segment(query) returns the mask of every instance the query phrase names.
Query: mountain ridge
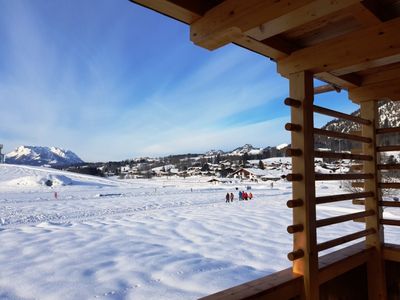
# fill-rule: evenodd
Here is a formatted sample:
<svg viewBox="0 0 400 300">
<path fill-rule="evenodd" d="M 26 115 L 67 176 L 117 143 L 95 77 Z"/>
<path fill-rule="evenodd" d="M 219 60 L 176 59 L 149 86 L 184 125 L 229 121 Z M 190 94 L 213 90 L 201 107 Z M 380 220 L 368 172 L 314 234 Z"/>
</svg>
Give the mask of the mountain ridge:
<svg viewBox="0 0 400 300">
<path fill-rule="evenodd" d="M 18 164 L 36 166 L 66 166 L 80 164 L 85 162 L 78 157 L 75 153 L 69 150 L 65 150 L 59 147 L 27 146 L 23 145 L 18 147 L 13 151 L 10 152 L 5 155 L 5 162 L 9 164 Z"/>
</svg>

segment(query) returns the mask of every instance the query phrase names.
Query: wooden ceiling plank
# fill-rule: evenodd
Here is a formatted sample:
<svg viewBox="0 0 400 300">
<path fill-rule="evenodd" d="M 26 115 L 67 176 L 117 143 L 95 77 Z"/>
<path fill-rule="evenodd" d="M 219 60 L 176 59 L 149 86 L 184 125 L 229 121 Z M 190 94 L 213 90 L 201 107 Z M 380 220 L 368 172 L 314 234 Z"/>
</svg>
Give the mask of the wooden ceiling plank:
<svg viewBox="0 0 400 300">
<path fill-rule="evenodd" d="M 262 24 L 275 19 L 309 3 L 314 2 L 311 0 L 296 0 L 298 1 L 286 0 L 277 1 L 275 0 L 226 0 L 210 10 L 201 18 L 191 25 L 190 34 L 191 40 L 196 44 L 210 50 L 213 50 L 222 46 L 237 38 L 238 33 L 243 33 Z"/>
<path fill-rule="evenodd" d="M 382 71 L 376 73 L 372 73 L 364 76 L 362 80 L 363 85 L 368 85 L 393 79 L 399 78 L 400 76 L 400 66 L 399 68 L 393 69 L 382 70 Z"/>
<path fill-rule="evenodd" d="M 376 101 L 384 99 L 389 99 L 393 101 L 400 101 L 400 77 L 398 78 L 389 80 L 368 85 L 367 85 L 349 90 L 349 98 L 353 101 L 357 103 L 367 101 L 372 101 L 370 100 Z"/>
<path fill-rule="evenodd" d="M 282 59 L 278 62 L 278 71 L 283 75 L 294 73 L 307 70 L 314 73 L 329 72 L 355 65 L 359 65 L 358 71 L 369 67 L 375 60 L 379 60 L 381 65 L 400 61 L 400 17 L 390 21 L 365 29 L 350 33 L 292 53 L 289 57 Z M 347 70 L 347 73 L 351 73 L 356 70 Z M 338 73 L 334 75 L 344 75 Z"/>
<path fill-rule="evenodd" d="M 360 0 L 340 0 L 336 1 L 326 0 L 321 0 L 319 1 L 314 1 L 297 9 L 293 10 L 286 14 L 272 20 L 246 32 L 247 35 L 249 35 L 258 40 L 263 40 L 274 36 L 303 25 L 323 17 L 341 10 L 357 3 L 360 5 Z"/>
</svg>

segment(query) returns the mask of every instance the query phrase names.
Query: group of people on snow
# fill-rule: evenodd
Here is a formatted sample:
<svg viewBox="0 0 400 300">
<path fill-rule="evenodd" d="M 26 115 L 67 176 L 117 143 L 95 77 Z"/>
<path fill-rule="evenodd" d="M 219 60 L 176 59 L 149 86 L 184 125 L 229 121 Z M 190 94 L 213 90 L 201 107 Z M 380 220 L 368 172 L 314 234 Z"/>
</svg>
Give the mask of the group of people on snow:
<svg viewBox="0 0 400 300">
<path fill-rule="evenodd" d="M 239 191 L 238 195 L 239 197 L 239 201 L 246 200 L 251 200 L 253 198 L 253 194 L 250 192 L 248 193 L 244 191 Z M 234 194 L 231 192 L 230 194 L 229 191 L 226 195 L 226 203 L 233 202 L 234 198 Z"/>
</svg>

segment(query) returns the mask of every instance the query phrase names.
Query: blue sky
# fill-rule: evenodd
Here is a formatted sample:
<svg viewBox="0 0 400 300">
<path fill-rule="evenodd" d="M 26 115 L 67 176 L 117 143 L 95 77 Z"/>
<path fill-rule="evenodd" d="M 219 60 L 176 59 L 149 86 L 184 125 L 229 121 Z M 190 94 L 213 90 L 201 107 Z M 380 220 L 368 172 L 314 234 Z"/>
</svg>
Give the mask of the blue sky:
<svg viewBox="0 0 400 300">
<path fill-rule="evenodd" d="M 282 104 L 288 92 L 288 81 L 276 74 L 276 65 L 264 57 L 232 45 L 211 52 L 194 45 L 189 41 L 189 27 L 183 24 L 124 0 L 91 0 L 79 1 L 45 0 L 0 0 L 0 141 L 8 152 L 20 145 L 58 146 L 75 152 L 86 161 L 118 160 L 141 156 L 155 156 L 179 153 L 198 153 L 213 149 L 230 150 L 247 142 L 259 147 L 289 142 L 289 135 L 282 128 L 289 119 L 289 109 Z M 328 93 L 316 99 L 317 104 L 349 112 L 357 108 L 347 100 L 347 93 Z M 316 124 L 321 125 L 329 119 L 317 116 Z"/>
</svg>

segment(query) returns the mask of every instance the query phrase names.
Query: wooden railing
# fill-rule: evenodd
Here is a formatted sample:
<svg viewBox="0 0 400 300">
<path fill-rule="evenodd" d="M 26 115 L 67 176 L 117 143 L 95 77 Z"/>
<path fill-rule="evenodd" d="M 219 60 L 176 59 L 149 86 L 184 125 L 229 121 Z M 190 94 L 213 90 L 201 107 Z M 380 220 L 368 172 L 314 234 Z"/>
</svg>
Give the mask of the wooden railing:
<svg viewBox="0 0 400 300">
<path fill-rule="evenodd" d="M 376 228 L 366 228 L 366 229 L 315 245 L 318 252 L 350 242 L 376 233 Z M 377 215 L 374 209 L 370 209 L 359 212 L 315 221 L 316 228 L 369 217 Z M 359 199 L 365 203 L 363 199 L 376 197 L 375 191 L 366 191 L 362 192 L 316 197 L 315 200 L 315 205 L 340 201 Z M 372 173 L 320 174 L 314 172 L 314 181 L 337 180 L 374 180 L 376 176 Z M 333 138 L 350 140 L 368 144 L 375 142 L 371 137 L 367 137 L 357 134 L 351 134 L 315 128 L 313 130 L 314 135 L 320 135 Z M 333 159 L 346 159 L 364 161 L 374 161 L 373 155 L 343 153 L 327 151 L 314 151 L 313 157 Z M 372 122 L 367 119 L 352 115 L 345 114 L 337 111 L 314 105 L 313 112 L 351 121 L 366 126 L 373 126 Z M 294 224 L 287 227 L 288 233 L 295 234 L 304 231 L 304 224 Z M 303 257 L 304 253 L 301 248 L 288 253 L 288 258 L 292 261 Z M 290 98 L 286 98 L 285 104 L 294 108 L 301 109 L 303 102 Z M 300 174 L 293 173 L 287 175 L 286 180 L 293 182 L 301 182 L 304 177 Z M 297 132 L 302 130 L 301 124 L 288 123 L 284 126 L 288 131 Z M 301 157 L 303 154 L 301 150 L 292 148 L 287 150 L 286 155 L 293 157 Z M 287 206 L 291 208 L 299 207 L 303 205 L 302 199 L 288 200 Z M 381 148 L 377 147 L 376 151 L 392 149 L 388 147 Z M 397 165 L 391 166 L 386 167 L 397 169 Z M 390 130 L 381 133 L 394 131 Z M 386 186 L 388 183 L 381 183 Z M 387 166 L 381 166 L 382 169 Z M 391 183 L 390 186 L 395 186 Z"/>
</svg>

